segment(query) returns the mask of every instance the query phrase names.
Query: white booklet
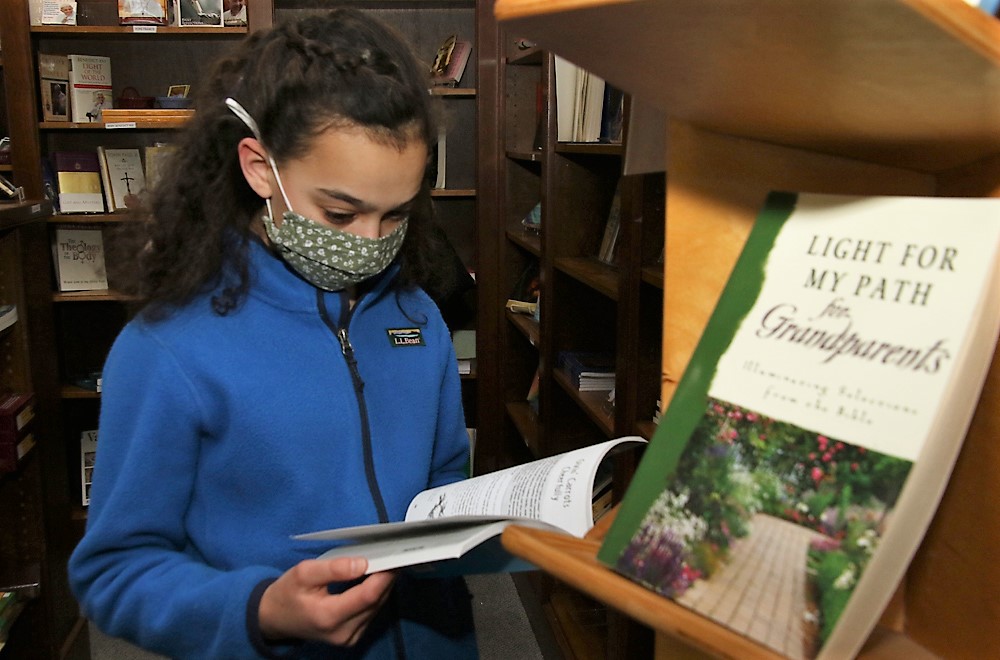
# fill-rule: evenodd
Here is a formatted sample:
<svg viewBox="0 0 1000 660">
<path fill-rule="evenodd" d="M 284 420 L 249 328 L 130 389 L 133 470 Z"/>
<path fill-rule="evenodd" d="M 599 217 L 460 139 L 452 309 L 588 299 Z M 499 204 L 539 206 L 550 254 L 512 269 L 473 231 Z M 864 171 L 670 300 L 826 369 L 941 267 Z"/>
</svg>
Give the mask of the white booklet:
<svg viewBox="0 0 1000 660">
<path fill-rule="evenodd" d="M 312 541 L 335 541 L 342 544 L 323 554 L 320 558 L 363 557 L 368 561 L 368 574 L 412 566 L 414 571 L 442 575 L 506 572 L 529 569 L 530 565 L 509 555 L 500 544 L 500 533 L 510 524 L 540 527 L 582 538 L 594 524 L 595 500 L 598 496 L 602 464 L 618 451 L 644 444 L 646 440 L 637 436 L 627 436 L 421 492 L 411 501 L 404 521 L 330 530 L 298 535 L 296 539 Z"/>
</svg>

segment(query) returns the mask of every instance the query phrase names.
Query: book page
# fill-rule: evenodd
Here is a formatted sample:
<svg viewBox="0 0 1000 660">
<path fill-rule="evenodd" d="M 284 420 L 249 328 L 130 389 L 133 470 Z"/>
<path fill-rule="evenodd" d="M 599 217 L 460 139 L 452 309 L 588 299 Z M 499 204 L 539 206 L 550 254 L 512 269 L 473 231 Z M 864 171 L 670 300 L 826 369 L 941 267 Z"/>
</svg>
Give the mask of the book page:
<svg viewBox="0 0 1000 660">
<path fill-rule="evenodd" d="M 411 500 L 405 519 L 411 521 L 456 516 L 473 516 L 486 515 L 527 518 L 542 520 L 576 536 L 582 536 L 593 526 L 592 499 L 594 479 L 601 461 L 614 448 L 625 443 L 646 441 L 638 437 L 625 437 L 488 474 L 464 481 L 424 491 Z"/>
</svg>

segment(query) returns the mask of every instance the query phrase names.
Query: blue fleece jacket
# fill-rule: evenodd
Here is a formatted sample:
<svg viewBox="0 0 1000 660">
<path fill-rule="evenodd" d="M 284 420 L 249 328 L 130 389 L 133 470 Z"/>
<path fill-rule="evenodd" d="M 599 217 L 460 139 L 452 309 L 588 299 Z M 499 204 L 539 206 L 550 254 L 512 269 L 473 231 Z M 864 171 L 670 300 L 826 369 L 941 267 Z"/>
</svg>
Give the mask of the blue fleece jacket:
<svg viewBox="0 0 1000 660">
<path fill-rule="evenodd" d="M 250 293 L 243 304 L 222 317 L 214 313 L 207 294 L 160 322 L 137 317 L 119 334 L 104 367 L 99 441 L 86 534 L 70 558 L 70 583 L 85 612 L 103 630 L 173 658 L 250 658 L 276 653 L 298 658 L 331 657 L 397 658 L 401 643 L 409 659 L 475 656 L 470 600 L 462 582 L 398 578 L 390 599 L 356 649 L 342 649 L 302 643 L 267 646 L 260 638 L 256 612 L 262 590 L 286 569 L 327 549 L 327 545 L 291 540 L 295 533 L 401 519 L 412 496 L 423 489 L 461 479 L 468 454 L 458 372 L 449 333 L 434 303 L 421 291 L 396 291 L 390 272 L 371 286 L 351 311 L 340 293 L 319 292 L 254 240 Z M 339 334 L 346 330 L 356 366 L 354 375 Z"/>
</svg>

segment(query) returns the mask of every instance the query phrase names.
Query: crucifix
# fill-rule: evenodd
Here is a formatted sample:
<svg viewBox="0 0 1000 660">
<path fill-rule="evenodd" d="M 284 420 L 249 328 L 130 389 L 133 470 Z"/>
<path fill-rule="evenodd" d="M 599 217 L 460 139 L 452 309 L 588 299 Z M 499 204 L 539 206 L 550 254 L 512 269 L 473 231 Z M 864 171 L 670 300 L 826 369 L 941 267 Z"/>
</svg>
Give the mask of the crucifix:
<svg viewBox="0 0 1000 660">
<path fill-rule="evenodd" d="M 123 177 L 119 180 L 125 182 L 128 194 L 131 194 L 131 190 L 130 183 L 135 180 L 134 178 L 129 176 L 128 172 L 126 171 Z"/>
</svg>

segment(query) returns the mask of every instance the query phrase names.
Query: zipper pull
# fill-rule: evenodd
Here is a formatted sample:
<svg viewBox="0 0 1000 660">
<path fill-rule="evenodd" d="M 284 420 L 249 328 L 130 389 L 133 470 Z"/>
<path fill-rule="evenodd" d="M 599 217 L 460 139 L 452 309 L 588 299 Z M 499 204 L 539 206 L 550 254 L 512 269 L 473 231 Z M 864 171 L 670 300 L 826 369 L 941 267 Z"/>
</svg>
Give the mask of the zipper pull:
<svg viewBox="0 0 1000 660">
<path fill-rule="evenodd" d="M 337 330 L 337 335 L 343 354 L 349 361 L 353 362 L 353 349 L 348 336 L 348 332 L 346 327 L 343 327 Z"/>
</svg>

